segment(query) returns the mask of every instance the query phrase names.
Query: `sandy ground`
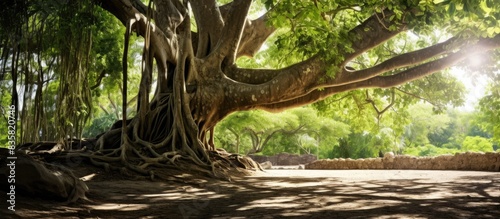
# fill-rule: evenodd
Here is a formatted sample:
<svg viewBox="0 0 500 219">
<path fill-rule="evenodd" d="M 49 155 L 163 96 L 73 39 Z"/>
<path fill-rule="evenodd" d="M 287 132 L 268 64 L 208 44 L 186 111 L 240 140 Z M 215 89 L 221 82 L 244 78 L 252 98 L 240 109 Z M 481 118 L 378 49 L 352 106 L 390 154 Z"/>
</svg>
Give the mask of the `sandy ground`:
<svg viewBox="0 0 500 219">
<path fill-rule="evenodd" d="M 104 180 L 89 176 L 87 183 L 91 190 L 88 195 L 89 201 L 81 201 L 71 204 L 66 204 L 18 195 L 15 216 L 7 211 L 3 202 L 0 218 L 257 218 L 261 219 L 266 218 L 500 218 L 500 173 L 496 172 L 381 170 L 268 170 L 249 177 L 238 179 L 233 182 L 224 182 L 202 181 L 198 183 L 184 184 L 168 182 L 134 181 L 113 178 Z"/>
</svg>

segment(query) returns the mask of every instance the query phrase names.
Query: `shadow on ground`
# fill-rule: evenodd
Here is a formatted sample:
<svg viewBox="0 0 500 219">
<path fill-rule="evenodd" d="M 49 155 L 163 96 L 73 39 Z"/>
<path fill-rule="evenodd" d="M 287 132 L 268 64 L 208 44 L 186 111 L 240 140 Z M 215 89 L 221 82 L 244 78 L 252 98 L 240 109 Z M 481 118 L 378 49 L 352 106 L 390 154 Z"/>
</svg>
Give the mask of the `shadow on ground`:
<svg viewBox="0 0 500 219">
<path fill-rule="evenodd" d="M 9 214 L 14 218 L 20 217 L 37 218 L 204 218 L 372 218 L 500 218 L 500 174 L 488 172 L 432 171 L 409 171 L 385 170 L 375 171 L 365 170 L 316 172 L 316 176 L 309 176 L 310 171 L 306 170 L 292 176 L 285 176 L 276 170 L 263 176 L 257 176 L 240 179 L 235 182 L 205 182 L 195 185 L 191 185 L 163 182 L 117 180 L 107 181 L 88 181 L 91 193 L 87 196 L 92 202 L 82 201 L 68 205 L 20 196 L 16 208 L 16 215 Z M 3 216 L 5 209 L 1 208 Z"/>
</svg>

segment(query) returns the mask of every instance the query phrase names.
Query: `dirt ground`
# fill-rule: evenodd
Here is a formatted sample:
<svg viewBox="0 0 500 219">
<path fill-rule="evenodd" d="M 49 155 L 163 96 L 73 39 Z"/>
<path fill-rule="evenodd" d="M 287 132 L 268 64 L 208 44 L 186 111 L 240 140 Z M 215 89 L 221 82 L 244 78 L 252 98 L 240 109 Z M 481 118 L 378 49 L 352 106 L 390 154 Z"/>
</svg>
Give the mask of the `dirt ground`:
<svg viewBox="0 0 500 219">
<path fill-rule="evenodd" d="M 11 214 L 2 206 L 0 218 L 257 218 L 261 219 L 268 218 L 500 218 L 500 172 L 434 171 L 396 170 L 292 170 L 280 169 L 257 173 L 253 176 L 236 179 L 232 182 L 227 182 L 200 180 L 196 182 L 183 183 L 144 181 L 132 181 L 102 173 L 90 174 L 85 177 L 90 190 L 87 201 L 68 204 L 23 196 L 16 196 L 16 215 Z"/>
</svg>

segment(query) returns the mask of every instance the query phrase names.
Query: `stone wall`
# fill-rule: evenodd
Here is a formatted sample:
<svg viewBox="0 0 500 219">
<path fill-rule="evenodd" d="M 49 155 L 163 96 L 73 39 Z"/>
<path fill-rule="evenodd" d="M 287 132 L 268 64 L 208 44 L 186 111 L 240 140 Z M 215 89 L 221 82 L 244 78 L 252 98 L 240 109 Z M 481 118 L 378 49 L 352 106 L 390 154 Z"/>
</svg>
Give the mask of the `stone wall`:
<svg viewBox="0 0 500 219">
<path fill-rule="evenodd" d="M 305 169 L 405 169 L 428 170 L 463 170 L 486 171 L 500 171 L 500 153 L 489 152 L 487 153 L 477 153 L 468 152 L 464 153 L 458 153 L 454 155 L 445 155 L 434 157 L 417 157 L 405 155 L 399 156 L 395 156 L 391 153 L 386 153 L 383 158 L 351 159 L 330 159 L 318 160 L 305 165 Z"/>
<path fill-rule="evenodd" d="M 306 164 L 317 160 L 317 156 L 309 154 L 302 155 L 283 153 L 280 154 L 277 154 L 272 156 L 254 155 L 249 155 L 253 160 L 259 163 L 263 163 L 267 161 L 270 161 L 274 166 L 278 165 L 279 166 L 293 165 Z"/>
</svg>

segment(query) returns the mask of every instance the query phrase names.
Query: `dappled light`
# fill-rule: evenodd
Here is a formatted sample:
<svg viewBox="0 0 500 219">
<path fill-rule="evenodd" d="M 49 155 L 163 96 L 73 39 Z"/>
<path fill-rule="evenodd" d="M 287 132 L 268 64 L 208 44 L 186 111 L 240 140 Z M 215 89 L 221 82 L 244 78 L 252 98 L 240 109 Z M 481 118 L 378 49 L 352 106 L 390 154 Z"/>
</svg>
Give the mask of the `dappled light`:
<svg viewBox="0 0 500 219">
<path fill-rule="evenodd" d="M 106 204 L 102 204 L 97 206 L 93 206 L 89 208 L 96 210 L 111 211 L 115 210 L 116 211 L 124 211 L 122 212 L 131 211 L 136 211 L 140 210 L 145 209 L 149 206 L 148 205 L 142 204 L 123 204 L 113 203 L 110 203 Z"/>
<path fill-rule="evenodd" d="M 218 217 L 222 218 L 235 217 L 258 218 L 291 216 L 311 218 L 337 217 L 341 218 L 352 217 L 391 217 L 405 217 L 426 218 L 430 217 L 449 218 L 488 218 L 500 214 L 500 190 L 500 176 L 494 173 L 474 172 L 375 170 L 339 171 L 300 170 L 290 171 L 270 170 L 255 176 L 242 178 L 232 183 L 210 182 L 194 185 L 172 183 L 137 181 L 90 181 L 89 186 L 95 189 L 88 195 L 91 203 L 81 202 L 77 205 L 68 205 L 65 212 L 59 210 L 55 203 L 47 202 L 34 206 L 29 199 L 21 199 L 19 211 L 32 218 L 79 215 L 105 218 L 110 216 L 115 217 L 139 217 L 143 216 L 158 217 L 169 215 L 175 218 L 189 217 L 194 218 Z M 54 208 L 50 213 L 41 209 Z"/>
</svg>

